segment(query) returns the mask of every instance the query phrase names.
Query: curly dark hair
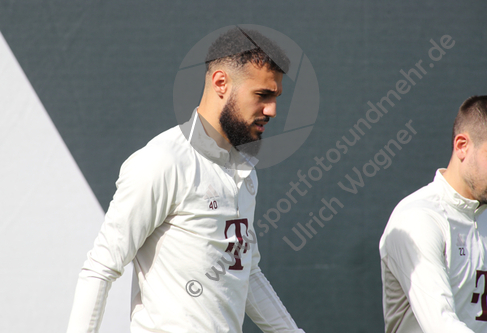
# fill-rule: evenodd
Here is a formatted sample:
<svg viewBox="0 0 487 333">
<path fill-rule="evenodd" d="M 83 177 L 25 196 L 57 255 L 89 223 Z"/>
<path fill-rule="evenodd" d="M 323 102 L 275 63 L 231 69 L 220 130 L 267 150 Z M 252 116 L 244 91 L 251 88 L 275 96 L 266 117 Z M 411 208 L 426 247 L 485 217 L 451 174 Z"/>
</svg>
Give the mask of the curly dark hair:
<svg viewBox="0 0 487 333">
<path fill-rule="evenodd" d="M 249 62 L 261 68 L 267 66 L 270 70 L 285 73 L 288 71 L 290 62 L 283 50 L 272 41 L 259 32 L 254 30 L 242 29 L 239 27 L 235 27 L 220 35 L 216 41 L 210 46 L 205 60 L 207 73 L 217 64 L 224 64 L 232 67 L 236 69 L 240 69 Z"/>
<path fill-rule="evenodd" d="M 481 96 L 472 96 L 463 102 L 456 117 L 453 128 L 452 139 L 452 147 L 455 136 L 463 132 L 468 132 L 475 146 L 482 143 L 487 139 L 487 95 L 483 95 Z"/>
</svg>

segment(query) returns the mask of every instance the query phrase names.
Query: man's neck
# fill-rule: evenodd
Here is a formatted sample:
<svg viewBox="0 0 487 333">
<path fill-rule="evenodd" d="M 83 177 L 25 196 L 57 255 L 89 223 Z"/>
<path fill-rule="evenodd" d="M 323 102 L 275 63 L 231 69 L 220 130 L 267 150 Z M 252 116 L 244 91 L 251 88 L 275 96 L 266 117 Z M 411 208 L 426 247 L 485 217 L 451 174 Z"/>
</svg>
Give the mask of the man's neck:
<svg viewBox="0 0 487 333">
<path fill-rule="evenodd" d="M 451 163 L 446 170 L 441 173 L 450 186 L 458 193 L 465 198 L 475 200 L 473 197 L 469 188 L 465 183 L 463 179 L 456 168 Z"/>
<path fill-rule="evenodd" d="M 207 135 L 215 141 L 219 147 L 228 151 L 230 151 L 232 147 L 232 146 L 210 123 L 198 112 L 198 115 L 200 119 L 204 129 Z"/>
</svg>

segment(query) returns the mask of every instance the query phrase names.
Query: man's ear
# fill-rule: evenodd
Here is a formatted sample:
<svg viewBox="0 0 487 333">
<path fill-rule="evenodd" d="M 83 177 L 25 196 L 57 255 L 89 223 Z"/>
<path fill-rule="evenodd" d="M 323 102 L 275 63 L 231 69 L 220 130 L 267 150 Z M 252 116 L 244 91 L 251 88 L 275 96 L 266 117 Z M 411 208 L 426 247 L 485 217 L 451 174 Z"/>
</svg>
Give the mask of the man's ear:
<svg viewBox="0 0 487 333">
<path fill-rule="evenodd" d="M 453 142 L 453 149 L 454 153 L 461 162 L 464 160 L 467 154 L 468 149 L 471 149 L 472 144 L 473 144 L 469 137 L 468 133 L 461 133 L 457 135 L 456 135 Z"/>
<path fill-rule="evenodd" d="M 213 89 L 220 98 L 223 98 L 227 91 L 228 91 L 230 83 L 230 79 L 228 75 L 228 73 L 223 70 L 219 69 L 221 70 L 217 70 L 212 74 L 211 78 L 211 82 Z"/>
</svg>

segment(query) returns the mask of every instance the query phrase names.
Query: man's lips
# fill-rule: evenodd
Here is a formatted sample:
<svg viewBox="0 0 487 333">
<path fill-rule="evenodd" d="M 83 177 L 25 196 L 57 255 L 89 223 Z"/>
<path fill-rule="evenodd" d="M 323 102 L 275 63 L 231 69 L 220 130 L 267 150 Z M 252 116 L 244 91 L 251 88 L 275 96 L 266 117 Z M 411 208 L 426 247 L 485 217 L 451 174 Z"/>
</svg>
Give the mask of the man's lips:
<svg viewBox="0 0 487 333">
<path fill-rule="evenodd" d="M 256 126 L 259 131 L 264 132 L 265 128 L 263 127 L 268 123 L 269 119 L 267 116 L 266 119 L 258 120 L 254 121 L 254 125 Z"/>
<path fill-rule="evenodd" d="M 266 131 L 265 130 L 264 126 L 268 123 L 266 122 L 255 122 L 254 124 L 256 127 L 258 131 L 262 132 Z"/>
</svg>

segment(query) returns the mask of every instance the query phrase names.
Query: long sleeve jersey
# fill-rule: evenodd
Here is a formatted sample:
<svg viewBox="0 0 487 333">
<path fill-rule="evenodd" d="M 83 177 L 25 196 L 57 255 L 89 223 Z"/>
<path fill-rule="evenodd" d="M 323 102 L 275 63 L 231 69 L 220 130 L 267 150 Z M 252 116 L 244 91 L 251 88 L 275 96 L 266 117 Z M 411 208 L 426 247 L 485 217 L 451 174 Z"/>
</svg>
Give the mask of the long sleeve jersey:
<svg viewBox="0 0 487 333">
<path fill-rule="evenodd" d="M 102 318 L 106 298 L 111 283 L 123 273 L 124 266 L 133 260 L 135 275 L 132 300 L 131 332 L 241 332 L 245 311 L 264 332 L 302 332 L 298 328 L 257 266 L 260 258 L 253 223 L 256 195 L 258 186 L 255 170 L 251 159 L 232 148 L 230 152 L 217 146 L 216 142 L 206 134 L 198 114 L 194 112 L 192 119 L 181 127 L 177 126 L 161 134 L 127 159 L 122 166 L 115 194 L 106 215 L 104 223 L 79 277 L 68 333 L 97 332 Z"/>
<path fill-rule="evenodd" d="M 381 264 L 383 288 L 383 306 L 386 332 L 409 333 L 448 333 L 487 332 L 487 292 L 486 288 L 487 268 L 486 248 L 487 244 L 487 214 L 483 214 L 487 205 L 480 206 L 478 201 L 464 198 L 451 187 L 442 175 L 444 168 L 437 171 L 433 182 L 402 200 L 393 211 L 380 241 Z"/>
</svg>

